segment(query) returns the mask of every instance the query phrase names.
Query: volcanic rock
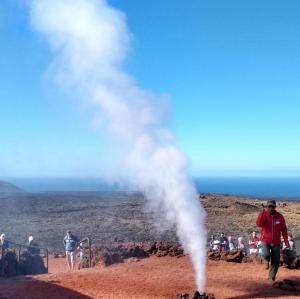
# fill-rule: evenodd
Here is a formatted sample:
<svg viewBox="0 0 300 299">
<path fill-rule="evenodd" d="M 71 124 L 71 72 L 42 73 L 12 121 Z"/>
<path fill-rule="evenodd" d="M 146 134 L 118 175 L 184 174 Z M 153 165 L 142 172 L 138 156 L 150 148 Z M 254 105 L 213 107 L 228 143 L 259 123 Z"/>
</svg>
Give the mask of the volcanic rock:
<svg viewBox="0 0 300 299">
<path fill-rule="evenodd" d="M 234 262 L 238 263 L 242 262 L 242 261 L 245 256 L 244 252 L 242 250 L 236 249 L 232 249 L 234 250 L 226 251 L 221 253 L 221 258 L 219 259 L 229 262 Z"/>
<path fill-rule="evenodd" d="M 290 266 L 295 263 L 296 259 L 297 259 L 297 255 L 296 251 L 295 251 L 288 249 L 284 249 L 282 250 L 281 259 L 281 263 Z"/>
<path fill-rule="evenodd" d="M 179 299 L 190 299 L 188 298 L 193 299 L 215 299 L 214 295 L 212 294 L 208 294 L 204 293 L 200 294 L 199 291 L 197 291 L 193 294 L 195 295 L 191 295 L 187 293 L 177 294 L 176 298 Z"/>
<path fill-rule="evenodd" d="M 158 250 L 156 254 L 157 257 L 163 257 L 168 255 L 168 251 Z"/>
<path fill-rule="evenodd" d="M 187 293 L 183 293 L 181 294 L 177 294 L 176 298 L 179 299 L 189 299 L 189 294 Z"/>
<path fill-rule="evenodd" d="M 154 254 L 156 254 L 158 249 L 157 248 L 157 242 L 155 241 L 153 242 L 147 242 L 143 244 L 143 249 L 151 255 Z"/>
<path fill-rule="evenodd" d="M 209 259 L 214 260 L 220 260 L 221 256 L 220 252 L 218 251 L 209 250 L 207 255 Z"/>
<path fill-rule="evenodd" d="M 181 245 L 177 243 L 178 244 L 173 244 L 169 242 L 163 241 L 161 241 L 156 243 L 156 256 L 160 257 L 165 256 L 182 256 L 184 253 L 184 251 Z"/>
<path fill-rule="evenodd" d="M 293 281 L 288 279 L 284 279 L 283 281 L 278 281 L 273 284 L 273 287 L 278 288 L 282 290 L 289 291 L 296 291 L 298 290 L 297 285 L 297 283 Z"/>
<path fill-rule="evenodd" d="M 158 257 L 170 256 L 175 257 L 181 257 L 184 253 L 182 246 L 179 244 L 175 244 L 164 241 L 160 241 L 150 242 L 143 243 L 115 241 L 105 246 L 99 246 L 93 245 L 91 249 L 92 262 L 92 266 L 99 264 L 106 266 L 116 263 L 120 263 L 126 260 L 131 258 L 138 259 L 142 259 L 150 256 L 151 255 L 155 255 Z M 86 257 L 87 260 L 85 264 L 89 265 L 89 257 Z M 85 267 L 84 265 L 81 267 Z"/>
<path fill-rule="evenodd" d="M 209 294 L 203 293 L 201 294 L 197 291 L 196 291 L 193 296 L 192 298 L 195 299 L 215 299 L 214 295 L 213 294 Z"/>
</svg>

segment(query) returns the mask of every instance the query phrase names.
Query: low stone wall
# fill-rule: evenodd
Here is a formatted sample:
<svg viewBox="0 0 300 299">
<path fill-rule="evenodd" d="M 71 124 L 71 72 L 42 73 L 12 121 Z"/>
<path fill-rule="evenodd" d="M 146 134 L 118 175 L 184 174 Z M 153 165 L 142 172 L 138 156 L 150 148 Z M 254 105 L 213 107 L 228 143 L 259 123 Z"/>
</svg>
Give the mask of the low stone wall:
<svg viewBox="0 0 300 299">
<path fill-rule="evenodd" d="M 101 265 L 107 266 L 111 265 L 115 263 L 121 263 L 125 261 L 130 259 L 132 261 L 141 259 L 146 258 L 152 255 L 159 257 L 167 256 L 178 257 L 183 256 L 184 252 L 182 247 L 180 244 L 176 244 L 164 241 L 159 241 L 139 243 L 133 242 L 120 242 L 116 241 L 104 246 L 99 246 L 93 245 L 91 249 L 91 257 L 92 255 L 91 264 L 92 266 Z M 84 268 L 89 267 L 89 255 L 85 251 L 84 258 L 80 264 L 80 268 Z"/>
</svg>

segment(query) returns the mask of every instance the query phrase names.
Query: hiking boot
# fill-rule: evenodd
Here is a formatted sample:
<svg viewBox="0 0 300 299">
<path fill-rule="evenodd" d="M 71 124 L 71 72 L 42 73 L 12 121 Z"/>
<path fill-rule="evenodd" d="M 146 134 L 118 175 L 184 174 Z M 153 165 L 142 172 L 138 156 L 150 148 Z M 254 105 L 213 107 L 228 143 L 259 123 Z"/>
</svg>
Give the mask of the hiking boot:
<svg viewBox="0 0 300 299">
<path fill-rule="evenodd" d="M 270 267 L 269 262 L 266 262 L 265 265 L 265 269 L 268 270 L 269 270 Z"/>
<path fill-rule="evenodd" d="M 268 278 L 268 282 L 270 285 L 274 285 L 275 283 L 275 278 Z"/>
</svg>

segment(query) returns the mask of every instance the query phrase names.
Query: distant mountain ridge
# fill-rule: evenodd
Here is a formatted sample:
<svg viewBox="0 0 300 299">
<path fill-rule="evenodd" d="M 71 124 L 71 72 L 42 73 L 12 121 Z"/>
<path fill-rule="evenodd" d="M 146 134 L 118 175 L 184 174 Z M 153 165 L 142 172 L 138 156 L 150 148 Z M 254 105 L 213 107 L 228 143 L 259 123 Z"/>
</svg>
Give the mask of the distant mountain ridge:
<svg viewBox="0 0 300 299">
<path fill-rule="evenodd" d="M 6 196 L 17 194 L 24 193 L 26 192 L 22 189 L 18 187 L 13 184 L 6 181 L 0 181 L 0 195 L 1 197 Z"/>
</svg>

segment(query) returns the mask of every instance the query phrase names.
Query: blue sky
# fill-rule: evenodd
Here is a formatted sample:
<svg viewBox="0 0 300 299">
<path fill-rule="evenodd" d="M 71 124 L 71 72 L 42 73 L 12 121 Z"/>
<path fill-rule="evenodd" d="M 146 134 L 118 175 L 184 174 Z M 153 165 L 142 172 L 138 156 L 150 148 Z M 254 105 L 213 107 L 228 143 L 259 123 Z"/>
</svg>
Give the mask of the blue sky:
<svg viewBox="0 0 300 299">
<path fill-rule="evenodd" d="M 192 174 L 211 175 L 273 175 L 300 174 L 299 140 L 300 122 L 299 116 L 300 108 L 300 30 L 300 1 L 237 1 L 166 0 L 162 1 L 112 0 L 109 4 L 125 12 L 132 37 L 131 51 L 126 63 L 126 68 L 137 80 L 140 86 L 157 94 L 169 93 L 172 110 L 170 125 L 178 137 L 178 146 L 189 156 Z M 74 175 L 85 176 L 101 176 L 101 166 L 107 158 L 108 146 L 102 133 L 93 126 L 93 109 L 71 98 L 47 76 L 47 68 L 53 57 L 47 45 L 31 27 L 26 7 L 21 1 L 3 0 L 0 5 L 0 176 Z"/>
</svg>

